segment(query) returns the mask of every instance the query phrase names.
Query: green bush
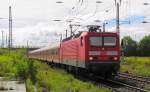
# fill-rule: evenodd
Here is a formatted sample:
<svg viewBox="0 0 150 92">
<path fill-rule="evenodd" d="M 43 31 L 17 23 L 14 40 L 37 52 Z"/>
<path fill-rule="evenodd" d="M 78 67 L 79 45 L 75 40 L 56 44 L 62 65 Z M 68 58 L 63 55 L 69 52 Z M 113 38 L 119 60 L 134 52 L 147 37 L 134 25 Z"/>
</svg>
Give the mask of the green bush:
<svg viewBox="0 0 150 92">
<path fill-rule="evenodd" d="M 28 61 L 25 55 L 25 51 L 24 49 L 14 50 L 10 50 L 10 51 L 7 49 L 0 49 L 0 76 L 6 76 L 4 75 L 11 76 L 14 78 L 15 76 L 18 77 L 25 79 L 29 74 L 28 70 L 29 72 L 28 67 L 29 69 Z"/>
<path fill-rule="evenodd" d="M 28 73 L 29 71 L 29 76 L 31 79 L 34 85 L 36 82 L 37 67 L 35 65 L 33 60 L 28 60 L 28 71 L 29 69 Z"/>
<path fill-rule="evenodd" d="M 26 61 L 20 61 L 16 66 L 16 76 L 25 80 L 25 78 L 26 80 L 29 75 L 29 71 L 28 73 L 29 69 L 28 64 Z"/>
</svg>

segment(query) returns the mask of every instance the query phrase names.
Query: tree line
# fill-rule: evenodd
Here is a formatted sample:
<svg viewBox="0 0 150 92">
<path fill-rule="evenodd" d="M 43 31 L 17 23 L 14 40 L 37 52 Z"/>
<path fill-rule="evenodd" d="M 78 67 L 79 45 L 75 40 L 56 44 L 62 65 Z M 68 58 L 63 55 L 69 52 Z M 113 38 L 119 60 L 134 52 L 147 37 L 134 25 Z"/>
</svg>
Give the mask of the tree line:
<svg viewBox="0 0 150 92">
<path fill-rule="evenodd" d="M 150 56 L 150 35 L 143 37 L 139 42 L 135 41 L 129 36 L 124 37 L 121 42 L 122 50 L 123 55 L 126 56 Z"/>
</svg>

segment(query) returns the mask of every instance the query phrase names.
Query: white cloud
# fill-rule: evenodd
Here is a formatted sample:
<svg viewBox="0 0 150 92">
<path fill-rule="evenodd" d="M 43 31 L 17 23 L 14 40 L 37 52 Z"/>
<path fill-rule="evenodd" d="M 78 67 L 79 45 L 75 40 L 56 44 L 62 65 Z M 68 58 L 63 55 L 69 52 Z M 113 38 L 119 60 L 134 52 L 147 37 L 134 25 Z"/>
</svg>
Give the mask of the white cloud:
<svg viewBox="0 0 150 92">
<path fill-rule="evenodd" d="M 56 42 L 56 38 L 58 42 L 59 36 L 56 36 L 56 32 L 58 34 L 62 32 L 64 33 L 65 28 L 67 28 L 68 23 L 64 23 L 64 21 L 58 22 L 52 22 L 52 20 L 57 19 L 65 20 L 71 17 L 72 18 L 76 17 L 75 22 L 81 22 L 81 24 L 98 24 L 93 21 L 98 19 L 102 21 L 107 20 L 109 20 L 115 18 L 115 12 L 116 8 L 114 5 L 114 0 L 100 0 L 104 3 L 99 4 L 97 10 L 98 11 L 94 14 L 96 6 L 96 0 L 84 0 L 85 2 L 82 7 L 78 5 L 79 6 L 74 8 L 76 9 L 72 9 L 77 3 L 78 0 L 62 0 L 65 2 L 62 4 L 56 4 L 56 0 L 10 0 L 0 0 L 0 17 L 8 18 L 8 7 L 11 3 L 12 7 L 13 17 L 14 20 L 13 23 L 13 34 L 14 44 L 17 45 L 26 45 L 26 41 L 28 40 L 30 41 L 30 45 L 34 45 L 41 46 Z M 125 18 L 125 17 L 133 15 L 146 16 L 146 21 L 150 21 L 150 14 L 149 9 L 150 11 L 150 5 L 146 6 L 143 5 L 144 2 L 150 3 L 150 0 L 122 0 L 121 10 L 120 14 L 121 18 Z M 130 26 L 122 25 L 121 28 L 121 36 L 130 35 L 135 39 L 138 40 L 144 36 L 145 35 L 150 34 L 149 29 L 150 29 L 149 24 L 139 24 L 136 26 Z M 0 27 L 4 30 L 8 32 L 8 21 L 4 20 L 0 22 Z M 115 30 L 115 27 L 111 28 L 106 30 Z M 107 13 L 104 11 L 106 10 L 110 11 Z M 77 19 L 77 18 L 81 18 L 83 20 Z"/>
<path fill-rule="evenodd" d="M 12 29 L 14 30 L 13 33 L 13 41 L 14 45 L 24 45 L 28 44 L 25 42 L 29 41 L 29 45 L 34 46 L 43 46 L 53 42 L 53 43 L 59 41 L 57 38 L 59 37 L 58 34 L 60 30 L 58 30 L 57 26 L 53 27 L 55 26 L 49 26 L 48 24 L 42 23 L 38 23 L 37 25 L 33 26 L 25 26 L 27 27 Z"/>
</svg>

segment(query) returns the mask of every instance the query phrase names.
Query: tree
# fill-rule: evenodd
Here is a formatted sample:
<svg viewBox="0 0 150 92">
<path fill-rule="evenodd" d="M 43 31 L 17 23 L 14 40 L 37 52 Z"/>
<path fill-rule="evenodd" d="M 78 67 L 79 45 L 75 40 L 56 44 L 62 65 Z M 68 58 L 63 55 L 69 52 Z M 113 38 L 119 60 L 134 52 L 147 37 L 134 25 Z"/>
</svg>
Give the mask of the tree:
<svg viewBox="0 0 150 92">
<path fill-rule="evenodd" d="M 137 54 L 137 45 L 136 41 L 135 41 L 129 36 L 127 36 L 123 38 L 122 41 L 122 49 L 124 53 L 125 56 L 136 56 Z"/>
<path fill-rule="evenodd" d="M 150 56 L 150 35 L 146 36 L 142 39 L 140 41 L 138 47 L 142 56 Z"/>
</svg>

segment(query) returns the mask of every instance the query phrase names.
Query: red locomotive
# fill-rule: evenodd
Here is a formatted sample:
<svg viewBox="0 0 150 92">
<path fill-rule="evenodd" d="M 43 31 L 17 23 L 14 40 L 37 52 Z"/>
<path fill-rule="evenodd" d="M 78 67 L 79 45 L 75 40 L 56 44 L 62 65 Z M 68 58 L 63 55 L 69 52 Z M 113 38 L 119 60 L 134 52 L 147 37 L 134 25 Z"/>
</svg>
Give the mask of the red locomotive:
<svg viewBox="0 0 150 92">
<path fill-rule="evenodd" d="M 48 48 L 48 47 L 33 51 L 30 52 L 29 55 L 30 58 L 34 58 L 44 60 L 50 63 L 53 63 L 60 64 L 68 68 L 69 69 L 73 69 L 77 70 L 80 69 L 96 73 L 96 74 L 107 75 L 111 76 L 112 74 L 116 74 L 118 71 L 120 67 L 120 49 L 119 36 L 117 33 L 109 32 L 99 32 L 95 31 L 98 29 L 89 29 L 89 31 L 84 32 L 80 32 L 77 34 L 65 39 L 63 39 L 58 47 L 50 48 Z"/>
</svg>

